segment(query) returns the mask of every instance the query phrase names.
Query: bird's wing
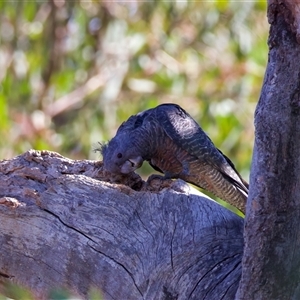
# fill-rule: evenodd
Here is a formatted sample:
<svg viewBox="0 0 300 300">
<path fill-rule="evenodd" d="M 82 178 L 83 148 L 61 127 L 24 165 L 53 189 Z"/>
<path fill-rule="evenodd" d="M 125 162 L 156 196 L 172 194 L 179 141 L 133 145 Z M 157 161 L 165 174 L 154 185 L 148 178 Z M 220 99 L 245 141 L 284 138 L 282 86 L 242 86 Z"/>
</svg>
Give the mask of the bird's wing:
<svg viewBox="0 0 300 300">
<path fill-rule="evenodd" d="M 239 177 L 242 183 L 243 184 L 239 187 L 243 190 L 248 193 L 249 188 L 249 184 L 242 178 L 236 169 L 234 165 L 230 159 L 225 155 L 217 148 L 216 148 L 226 160 L 231 167 Z"/>
<path fill-rule="evenodd" d="M 248 184 L 244 181 L 236 170 L 233 163 L 218 149 L 215 146 L 211 140 L 192 117 L 184 110 L 180 106 L 173 104 L 163 104 L 159 106 L 149 114 L 148 118 L 154 114 L 154 118 L 162 127 L 168 136 L 180 147 L 198 159 L 206 163 L 211 165 L 220 172 L 223 176 L 242 190 L 248 193 Z"/>
<path fill-rule="evenodd" d="M 137 125 L 139 122 L 139 117 L 138 119 L 137 115 L 133 115 L 135 116 L 131 116 L 128 120 L 123 122 L 119 127 L 116 134 L 117 135 L 124 133 L 133 131 L 138 125 Z"/>
<path fill-rule="evenodd" d="M 201 159 L 204 154 L 209 154 L 215 147 L 211 140 L 192 117 L 179 106 L 175 104 L 162 104 L 155 109 L 147 118 L 152 123 L 154 119 L 162 127 L 167 135 L 179 146 L 188 152 L 189 154 Z"/>
<path fill-rule="evenodd" d="M 122 134 L 125 133 L 130 133 L 136 130 L 137 129 L 141 128 L 142 125 L 144 125 L 144 121 L 152 111 L 154 109 L 150 109 L 143 111 L 135 115 L 133 115 L 127 120 L 122 123 L 119 127 L 116 133 L 116 135 Z"/>
</svg>

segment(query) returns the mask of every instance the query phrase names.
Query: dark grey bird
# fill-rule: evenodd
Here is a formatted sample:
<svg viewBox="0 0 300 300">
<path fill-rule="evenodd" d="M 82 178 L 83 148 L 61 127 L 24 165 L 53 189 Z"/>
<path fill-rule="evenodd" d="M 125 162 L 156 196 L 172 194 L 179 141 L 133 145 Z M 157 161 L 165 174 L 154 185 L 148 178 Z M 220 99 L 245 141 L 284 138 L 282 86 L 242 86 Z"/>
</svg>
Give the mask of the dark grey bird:
<svg viewBox="0 0 300 300">
<path fill-rule="evenodd" d="M 142 166 L 143 161 L 148 161 L 153 168 L 165 174 L 165 178 L 179 178 L 187 182 L 191 183 L 212 193 L 245 213 L 245 206 L 248 194 L 248 183 L 244 181 L 235 168 L 233 163 L 218 149 L 215 146 L 211 140 L 192 117 L 183 109 L 179 106 L 174 104 L 163 104 L 151 109 L 147 110 L 131 117 L 120 126 L 114 138 L 106 144 L 101 149 L 103 157 L 104 168 L 113 173 L 126 174 L 133 172 L 138 168 Z"/>
</svg>

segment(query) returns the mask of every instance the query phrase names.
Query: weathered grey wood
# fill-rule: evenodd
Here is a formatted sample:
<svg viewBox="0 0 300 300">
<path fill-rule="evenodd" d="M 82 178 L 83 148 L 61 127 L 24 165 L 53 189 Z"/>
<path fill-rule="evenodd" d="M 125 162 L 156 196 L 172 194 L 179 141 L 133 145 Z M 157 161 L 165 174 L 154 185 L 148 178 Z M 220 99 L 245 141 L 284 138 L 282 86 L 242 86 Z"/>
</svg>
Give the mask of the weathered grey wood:
<svg viewBox="0 0 300 300">
<path fill-rule="evenodd" d="M 256 109 L 255 118 L 255 144 L 250 179 L 250 186 L 245 225 L 245 248 L 242 277 L 236 299 L 254 300 L 265 299 L 300 299 L 300 221 L 300 182 L 299 178 L 300 170 L 300 52 L 300 0 L 270 0 L 268 4 L 268 18 L 271 25 L 269 40 L 269 59 L 260 99 Z"/>
<path fill-rule="evenodd" d="M 30 288 L 38 299 L 46 298 L 49 290 L 53 287 L 66 287 L 82 298 L 87 298 L 88 291 L 91 286 L 99 288 L 106 299 L 234 299 L 241 273 L 241 262 L 243 247 L 243 219 L 201 194 L 181 181 L 163 183 L 165 187 L 143 183 L 139 176 L 117 179 L 137 189 L 135 190 L 125 185 L 105 182 L 115 180 L 102 170 L 102 162 L 84 161 L 72 161 L 52 152 L 32 150 L 11 160 L 0 162 L 0 282 L 14 282 Z"/>
</svg>

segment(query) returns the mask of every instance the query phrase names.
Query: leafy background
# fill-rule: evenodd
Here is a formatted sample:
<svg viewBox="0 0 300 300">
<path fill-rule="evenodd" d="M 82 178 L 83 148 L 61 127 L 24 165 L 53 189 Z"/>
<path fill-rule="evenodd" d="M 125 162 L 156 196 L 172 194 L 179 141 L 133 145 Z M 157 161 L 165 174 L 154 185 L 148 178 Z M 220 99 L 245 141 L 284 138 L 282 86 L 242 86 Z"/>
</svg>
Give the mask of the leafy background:
<svg viewBox="0 0 300 300">
<path fill-rule="evenodd" d="M 267 56 L 267 37 L 266 2 L 241 2 L 219 1 L 212 2 L 192 1 L 67 1 L 0 1 L 0 135 L 0 157 L 6 160 L 31 148 L 52 150 L 74 159 L 102 159 L 92 151 L 99 141 L 106 141 L 113 137 L 118 126 L 131 115 L 165 102 L 177 103 L 186 109 L 201 125 L 218 147 L 231 158 L 244 176 L 248 177 L 253 141 L 253 114 L 260 93 Z M 143 168 L 142 173 L 150 172 L 150 168 Z"/>
<path fill-rule="evenodd" d="M 215 143 L 234 163 L 244 178 L 248 179 L 254 138 L 253 115 L 259 96 L 267 59 L 267 43 L 268 27 L 265 1 L 163 1 L 65 1 L 61 0 L 39 1 L 21 1 L 0 1 L 0 136 L 0 159 L 8 159 L 31 148 L 52 150 L 74 159 L 101 159 L 100 155 L 92 151 L 98 144 L 113 137 L 119 125 L 131 115 L 165 102 L 177 103 L 187 110 L 201 125 Z M 152 171 L 146 164 L 140 172 L 144 177 Z"/>
</svg>

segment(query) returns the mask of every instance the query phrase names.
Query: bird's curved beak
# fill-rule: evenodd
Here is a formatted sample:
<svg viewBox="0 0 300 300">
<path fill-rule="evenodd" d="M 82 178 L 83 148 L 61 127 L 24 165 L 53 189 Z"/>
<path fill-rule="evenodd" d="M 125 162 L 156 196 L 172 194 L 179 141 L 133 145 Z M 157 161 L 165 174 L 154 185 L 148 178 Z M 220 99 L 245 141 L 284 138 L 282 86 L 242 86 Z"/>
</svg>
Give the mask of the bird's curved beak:
<svg viewBox="0 0 300 300">
<path fill-rule="evenodd" d="M 124 174 L 127 174 L 133 172 L 137 169 L 141 167 L 143 163 L 143 158 L 140 156 L 136 156 L 138 157 L 131 158 L 126 161 L 122 166 L 121 168 L 121 172 Z"/>
</svg>

